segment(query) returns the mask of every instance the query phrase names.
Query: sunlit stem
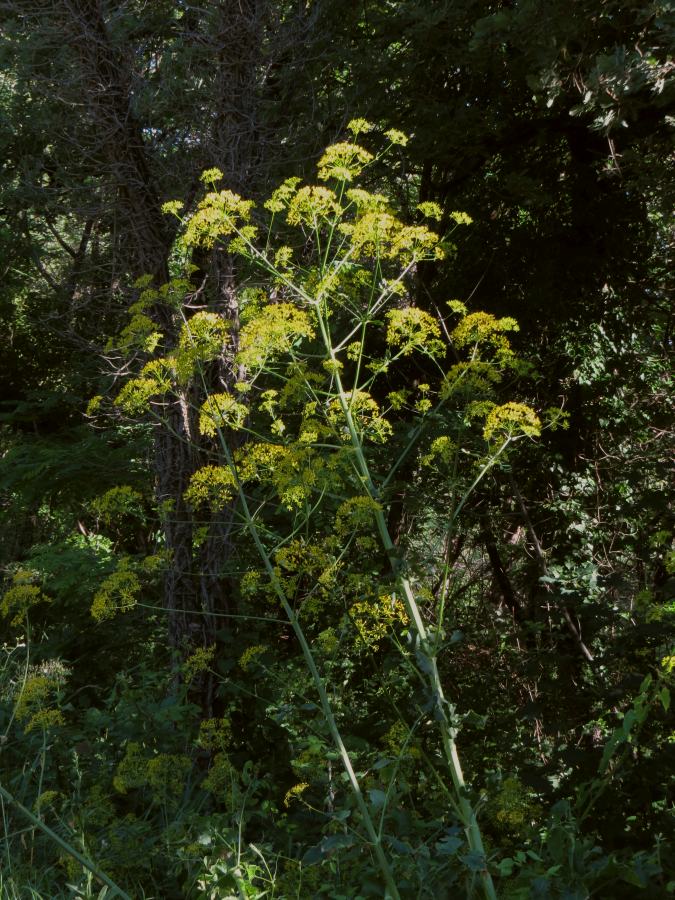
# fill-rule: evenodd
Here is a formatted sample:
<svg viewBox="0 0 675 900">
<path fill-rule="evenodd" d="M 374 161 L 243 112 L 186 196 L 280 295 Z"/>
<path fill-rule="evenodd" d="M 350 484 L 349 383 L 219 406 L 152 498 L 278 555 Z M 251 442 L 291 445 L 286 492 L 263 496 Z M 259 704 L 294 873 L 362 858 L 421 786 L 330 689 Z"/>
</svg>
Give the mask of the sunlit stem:
<svg viewBox="0 0 675 900">
<path fill-rule="evenodd" d="M 405 607 L 419 642 L 419 649 L 426 659 L 425 673 L 438 715 L 444 751 L 457 797 L 457 807 L 460 813 L 470 849 L 485 857 L 485 852 L 481 833 L 474 810 L 466 795 L 466 787 L 451 723 L 448 718 L 448 707 L 437 666 L 434 643 L 429 641 L 429 636 L 421 615 L 410 581 L 405 574 L 387 525 L 383 509 L 363 451 L 362 441 L 352 415 L 349 400 L 350 392 L 345 392 L 337 365 L 335 368 L 335 376 L 340 406 L 348 428 L 359 474 L 364 486 L 370 497 L 378 503 L 375 519 L 382 546 L 387 555 Z M 337 361 L 322 312 L 317 309 L 317 317 L 324 346 L 332 361 Z M 487 898 L 496 900 L 496 894 L 490 873 L 486 866 L 481 873 L 483 889 Z"/>
<path fill-rule="evenodd" d="M 251 513 L 243 487 L 238 477 L 235 463 L 222 431 L 218 429 L 219 438 L 225 461 L 236 478 L 240 506 L 247 529 L 254 543 L 275 592 L 301 647 L 302 653 L 320 699 L 322 710 L 334 744 L 337 749 L 346 772 L 360 813 L 373 848 L 379 866 L 386 884 L 388 896 L 393 900 L 401 900 L 388 861 L 381 844 L 381 838 L 372 820 L 349 756 L 333 713 L 329 698 L 303 629 L 293 608 L 289 602 L 266 547 L 261 538 L 254 517 Z"/>
</svg>

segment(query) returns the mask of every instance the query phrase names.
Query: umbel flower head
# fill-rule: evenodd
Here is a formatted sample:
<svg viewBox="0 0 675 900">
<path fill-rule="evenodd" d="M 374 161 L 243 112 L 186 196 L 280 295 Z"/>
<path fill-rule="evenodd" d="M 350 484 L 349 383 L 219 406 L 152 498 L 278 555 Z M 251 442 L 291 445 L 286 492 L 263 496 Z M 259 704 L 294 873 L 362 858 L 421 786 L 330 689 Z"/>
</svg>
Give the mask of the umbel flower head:
<svg viewBox="0 0 675 900">
<path fill-rule="evenodd" d="M 331 179 L 349 182 L 360 175 L 366 165 L 373 160 L 373 155 L 364 148 L 354 143 L 343 142 L 328 147 L 320 160 L 318 166 L 318 177 L 323 181 Z"/>
</svg>

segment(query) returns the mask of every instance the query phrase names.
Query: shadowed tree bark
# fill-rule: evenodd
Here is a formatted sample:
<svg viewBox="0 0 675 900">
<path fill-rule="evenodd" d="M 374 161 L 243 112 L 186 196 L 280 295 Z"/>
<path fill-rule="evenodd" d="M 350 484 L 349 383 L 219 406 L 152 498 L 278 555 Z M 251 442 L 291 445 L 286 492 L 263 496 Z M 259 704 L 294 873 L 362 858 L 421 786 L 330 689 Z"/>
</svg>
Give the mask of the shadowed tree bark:
<svg viewBox="0 0 675 900">
<path fill-rule="evenodd" d="M 72 261 L 67 286 L 52 276 L 48 263 L 37 253 L 34 260 L 52 290 L 76 296 L 91 320 L 118 319 L 134 296 L 129 286 L 140 275 L 151 274 L 156 285 L 169 281 L 175 228 L 161 210 L 162 202 L 182 194 L 188 208 L 198 197 L 200 171 L 214 165 L 224 173 L 223 186 L 253 197 L 269 182 L 269 148 L 278 150 L 285 121 L 277 115 L 272 125 L 263 102 L 281 65 L 291 65 L 299 46 L 294 38 L 312 27 L 312 18 L 305 9 L 269 0 L 228 0 L 207 4 L 112 2 L 105 0 L 63 0 L 25 4 L 14 1 L 0 3 L 17 78 L 41 117 L 35 126 L 36 146 L 17 145 L 18 166 L 30 173 L 31 194 L 22 201 L 27 233 L 49 229 Z M 166 423 L 155 425 L 154 452 L 155 486 L 168 562 L 164 588 L 170 646 L 181 656 L 216 643 L 217 614 L 233 611 L 227 569 L 233 554 L 232 517 L 227 511 L 199 524 L 207 530 L 195 548 L 195 518 L 182 496 L 196 467 L 210 457 L 210 439 L 199 437 L 195 413 L 203 399 L 200 387 L 192 386 L 167 411 Z M 238 334 L 239 276 L 231 257 L 221 251 L 195 257 L 197 290 L 178 311 L 162 306 L 152 310 L 169 349 L 177 343 L 182 321 L 204 306 L 228 320 L 230 338 L 219 359 L 208 368 L 209 390 L 229 391 L 242 374 L 232 369 Z M 119 378 L 127 374 L 126 362 L 115 374 Z M 72 248 L 75 226 L 81 236 Z M 83 339 L 73 328 L 72 340 Z M 212 703 L 207 686 L 205 704 Z M 113 369 L 119 360 L 107 358 Z"/>
</svg>

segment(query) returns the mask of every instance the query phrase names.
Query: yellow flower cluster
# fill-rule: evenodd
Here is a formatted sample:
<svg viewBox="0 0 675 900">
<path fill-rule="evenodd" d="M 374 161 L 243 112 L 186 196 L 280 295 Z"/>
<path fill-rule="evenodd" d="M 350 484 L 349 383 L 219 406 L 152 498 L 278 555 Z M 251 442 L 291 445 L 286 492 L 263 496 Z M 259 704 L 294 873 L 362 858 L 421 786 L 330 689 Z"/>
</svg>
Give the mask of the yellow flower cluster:
<svg viewBox="0 0 675 900">
<path fill-rule="evenodd" d="M 471 217 L 467 213 L 460 211 L 454 211 L 450 213 L 450 217 L 459 225 L 470 225 L 473 221 Z"/>
<path fill-rule="evenodd" d="M 37 797 L 33 807 L 35 811 L 39 813 L 51 806 L 55 805 L 56 801 L 63 795 L 59 792 L 54 790 L 48 790 L 43 792 Z"/>
<path fill-rule="evenodd" d="M 253 202 L 243 199 L 238 195 L 228 190 L 208 193 L 199 204 L 196 211 L 189 219 L 183 238 L 183 242 L 186 247 L 200 247 L 211 248 L 221 238 L 233 234 L 237 228 L 250 219 Z"/>
<path fill-rule="evenodd" d="M 197 741 L 197 745 L 206 750 L 225 750 L 231 738 L 231 721 L 226 717 L 214 718 L 205 720 L 201 722 Z"/>
<path fill-rule="evenodd" d="M 106 525 L 113 525 L 128 516 L 143 518 L 143 497 L 141 493 L 128 485 L 121 485 L 110 489 L 104 494 L 92 501 L 92 509 L 99 519 Z"/>
<path fill-rule="evenodd" d="M 474 397 L 484 395 L 490 396 L 493 394 L 494 386 L 500 382 L 502 375 L 492 362 L 477 359 L 454 364 L 445 375 L 441 384 L 440 395 L 443 400 L 447 400 L 452 396 L 467 396 Z"/>
<path fill-rule="evenodd" d="M 316 638 L 317 645 L 324 654 L 328 656 L 335 654 L 339 647 L 340 643 L 337 633 L 333 627 L 329 627 L 320 632 Z"/>
<path fill-rule="evenodd" d="M 278 474 L 284 458 L 289 453 L 289 448 L 281 445 L 264 442 L 248 444 L 245 449 L 236 453 L 237 472 L 242 482 L 257 481 L 264 483 L 272 482 Z"/>
<path fill-rule="evenodd" d="M 215 436 L 218 429 L 229 428 L 233 430 L 242 430 L 250 411 L 247 406 L 235 400 L 232 395 L 225 393 L 209 394 L 209 396 L 200 409 L 199 422 L 199 430 L 202 435 Z"/>
<path fill-rule="evenodd" d="M 244 671 L 248 671 L 249 667 L 256 661 L 258 657 L 264 653 L 267 649 L 266 645 L 260 644 L 248 647 L 241 656 L 239 660 L 239 665 Z"/>
<path fill-rule="evenodd" d="M 192 766 L 190 758 L 184 755 L 161 753 L 147 760 L 146 769 L 147 782 L 152 791 L 156 801 L 165 802 L 177 799 L 181 796 L 185 788 L 186 780 Z"/>
<path fill-rule="evenodd" d="M 362 437 L 375 443 L 384 443 L 389 439 L 393 432 L 391 424 L 381 413 L 377 403 L 367 391 L 356 391 L 347 395 L 347 403 L 353 422 L 361 433 Z M 327 421 L 334 429 L 339 439 L 345 442 L 350 442 L 350 433 L 346 424 L 342 404 L 338 397 L 330 401 L 327 411 Z"/>
<path fill-rule="evenodd" d="M 51 598 L 47 597 L 36 584 L 31 584 L 32 574 L 20 571 L 13 576 L 13 584 L 5 593 L 0 601 L 0 613 L 3 617 L 10 618 L 10 625 L 18 625 L 24 622 L 30 609 L 39 603 L 51 602 Z"/>
<path fill-rule="evenodd" d="M 136 312 L 120 334 L 119 347 L 123 350 L 140 349 L 152 354 L 160 341 L 162 336 L 155 323 L 149 316 L 142 312 Z"/>
<path fill-rule="evenodd" d="M 309 784 L 305 782 L 294 785 L 286 792 L 283 803 L 286 808 L 289 808 L 291 803 L 295 799 L 299 799 L 309 786 Z"/>
<path fill-rule="evenodd" d="M 254 462 L 257 468 L 255 476 L 261 483 L 267 482 L 273 486 L 282 504 L 289 510 L 300 508 L 316 490 L 320 489 L 325 481 L 324 467 L 325 463 L 324 458 L 309 446 L 300 442 L 279 448 L 273 465 L 262 463 L 262 459 L 268 455 L 265 448 L 269 448 L 275 445 L 258 445 L 253 460 L 247 455 L 247 462 Z"/>
<path fill-rule="evenodd" d="M 397 721 L 382 737 L 382 743 L 386 750 L 392 757 L 397 758 L 403 756 L 416 759 L 421 757 L 421 752 L 417 741 L 411 739 L 411 735 L 410 731 L 405 723 L 401 721 Z"/>
<path fill-rule="evenodd" d="M 306 608 L 305 613 L 318 611 L 317 604 L 329 594 L 334 585 L 336 576 L 336 567 L 334 558 L 321 547 L 301 539 L 294 539 L 275 553 L 275 570 L 287 596 L 297 600 L 303 600 L 310 594 L 315 602 L 310 609 Z"/>
<path fill-rule="evenodd" d="M 237 493 L 237 480 L 229 467 L 208 465 L 199 469 L 191 476 L 189 488 L 184 492 L 184 499 L 194 508 L 208 507 L 214 511 L 222 510 L 230 503 Z"/>
<path fill-rule="evenodd" d="M 232 324 L 216 313 L 204 311 L 200 311 L 184 323 L 181 330 L 177 352 L 174 359 L 174 365 L 178 378 L 185 383 L 193 374 L 197 365 L 201 363 L 207 363 L 215 359 L 223 352 L 223 348 Z"/>
<path fill-rule="evenodd" d="M 437 203 L 429 201 L 418 203 L 417 209 L 421 212 L 423 216 L 439 221 L 442 219 L 442 209 Z"/>
<path fill-rule="evenodd" d="M 174 373 L 173 360 L 168 358 L 153 360 L 145 365 L 138 376 L 127 381 L 120 391 L 114 402 L 122 411 L 131 416 L 141 415 L 147 411 L 150 401 L 159 396 L 165 395 L 172 388 L 172 380 Z"/>
<path fill-rule="evenodd" d="M 95 416 L 99 411 L 101 405 L 103 401 L 102 395 L 94 395 L 88 402 L 85 411 L 85 415 L 89 417 Z"/>
<path fill-rule="evenodd" d="M 216 649 L 215 644 L 208 647 L 199 647 L 187 658 L 183 664 L 183 671 L 186 682 L 192 681 L 199 673 L 208 671 L 212 664 L 215 654 Z"/>
<path fill-rule="evenodd" d="M 170 557 L 170 551 L 162 551 L 157 553 L 146 556 L 141 562 L 141 566 L 144 572 L 149 575 L 156 575 L 164 570 Z"/>
<path fill-rule="evenodd" d="M 493 406 L 486 419 L 483 433 L 485 440 L 489 441 L 497 435 L 500 439 L 507 437 L 514 437 L 520 435 L 525 435 L 529 437 L 538 437 L 541 432 L 541 421 L 533 409 L 525 404 L 514 402 L 510 402 L 499 406 Z"/>
<path fill-rule="evenodd" d="M 280 212 L 287 207 L 295 195 L 297 188 L 301 181 L 299 177 L 291 177 L 283 182 L 278 188 L 274 190 L 270 198 L 264 204 L 265 208 L 274 213 Z"/>
<path fill-rule="evenodd" d="M 240 583 L 240 590 L 243 597 L 250 599 L 256 599 L 262 592 L 269 593 L 271 587 L 264 574 L 261 570 L 250 569 L 243 574 Z M 249 662 L 248 657 L 244 661 Z M 246 650 L 243 655 L 245 657 Z"/>
<path fill-rule="evenodd" d="M 390 392 L 387 396 L 393 410 L 398 411 L 404 408 L 407 402 L 411 392 L 406 389 L 400 389 L 395 391 Z"/>
<path fill-rule="evenodd" d="M 488 806 L 488 814 L 491 814 L 499 829 L 508 832 L 520 832 L 531 823 L 537 812 L 537 808 L 530 798 L 524 785 L 515 777 L 509 777 L 504 780 L 497 794 Z"/>
<path fill-rule="evenodd" d="M 382 194 L 370 192 L 361 188 L 351 188 L 346 193 L 346 197 L 361 215 L 367 212 L 386 212 L 390 211 L 390 204 L 388 198 Z"/>
<path fill-rule="evenodd" d="M 234 794 L 233 787 L 238 784 L 238 774 L 225 752 L 217 752 L 214 756 L 207 776 L 202 783 L 202 788 L 210 793 L 221 795 L 221 797 Z"/>
<path fill-rule="evenodd" d="M 192 475 L 189 486 L 183 496 L 193 508 L 207 507 L 214 511 L 224 508 L 236 496 L 239 483 L 244 484 L 255 482 L 273 487 L 279 499 L 286 509 L 292 510 L 301 507 L 313 492 L 321 486 L 325 463 L 323 457 L 309 446 L 301 442 L 284 446 L 265 442 L 246 445 L 235 453 L 236 474 L 227 466 L 206 466 L 199 469 Z"/>
<path fill-rule="evenodd" d="M 389 129 L 384 133 L 391 145 L 406 146 L 409 140 L 407 135 L 399 130 L 395 129 Z"/>
<path fill-rule="evenodd" d="M 457 445 L 449 436 L 440 436 L 432 441 L 428 452 L 421 459 L 421 464 L 425 466 L 431 466 L 438 460 L 445 465 L 450 464 L 455 458 L 457 451 Z"/>
<path fill-rule="evenodd" d="M 341 504 L 336 512 L 334 529 L 336 534 L 341 537 L 345 537 L 355 532 L 371 532 L 375 527 L 375 515 L 383 507 L 368 495 L 362 495 L 348 499 Z"/>
<path fill-rule="evenodd" d="M 377 209 L 370 209 L 366 207 L 361 215 L 353 222 L 342 222 L 339 227 L 342 233 L 349 237 L 354 258 L 359 259 L 379 257 L 387 259 L 398 259 L 402 263 L 407 265 L 415 261 L 427 259 L 442 259 L 444 255 L 438 235 L 424 226 L 419 225 L 407 226 L 390 213 Z"/>
<path fill-rule="evenodd" d="M 386 341 L 390 346 L 397 347 L 404 356 L 410 355 L 415 349 L 434 357 L 441 356 L 445 351 L 445 346 L 441 338 L 440 328 L 437 321 L 429 313 L 415 307 L 409 307 L 404 309 L 394 309 L 387 313 L 388 324 L 386 335 Z"/>
<path fill-rule="evenodd" d="M 113 786 L 118 793 L 125 794 L 130 790 L 149 786 L 153 793 L 155 800 L 160 802 L 175 801 L 184 791 L 186 779 L 192 766 L 191 760 L 185 755 L 161 753 L 151 757 L 147 756 L 138 742 L 128 742 L 125 755 L 118 765 L 113 780 Z"/>
<path fill-rule="evenodd" d="M 237 361 L 242 365 L 253 370 L 258 369 L 292 350 L 293 346 L 301 340 L 313 338 L 315 333 L 310 317 L 307 312 L 289 303 L 276 303 L 264 307 L 257 316 L 247 321 L 240 333 Z"/>
<path fill-rule="evenodd" d="M 33 675 L 27 679 L 22 689 L 16 705 L 16 717 L 18 721 L 25 722 L 24 729 L 27 733 L 36 729 L 46 730 L 64 724 L 64 719 L 63 715 L 56 705 L 59 686 L 59 679 L 43 675 Z"/>
<path fill-rule="evenodd" d="M 476 312 L 463 317 L 451 333 L 451 339 L 456 347 L 461 348 L 474 345 L 476 346 L 487 345 L 499 351 L 508 351 L 510 347 L 508 340 L 504 335 L 505 332 L 518 330 L 518 325 L 515 319 L 508 317 L 497 319 L 494 315 L 484 312 Z"/>
<path fill-rule="evenodd" d="M 123 561 L 119 568 L 104 580 L 94 596 L 91 611 L 93 618 L 100 622 L 113 618 L 119 612 L 126 612 L 134 607 L 141 589 L 141 584 L 136 574 L 127 568 Z"/>
<path fill-rule="evenodd" d="M 372 649 L 377 649 L 379 643 L 390 631 L 397 624 L 407 624 L 408 620 L 407 614 L 402 602 L 391 595 L 380 595 L 376 601 L 364 600 L 355 602 L 349 610 L 349 616 L 357 632 L 357 644 Z"/>
<path fill-rule="evenodd" d="M 126 794 L 129 789 L 143 787 L 147 782 L 147 760 L 139 743 L 135 742 L 129 742 L 125 751 L 125 755 L 118 765 L 113 780 L 113 786 L 118 793 Z"/>
<path fill-rule="evenodd" d="M 150 786 L 156 801 L 166 802 L 181 795 L 185 787 L 186 779 L 192 765 L 190 758 L 184 755 L 162 753 L 148 757 L 138 742 L 128 742 L 125 755 L 118 765 L 113 780 L 113 786 L 118 793 L 125 794 L 130 790 Z"/>
<path fill-rule="evenodd" d="M 304 186 L 298 190 L 289 202 L 287 216 L 287 222 L 291 225 L 306 225 L 314 227 L 332 219 L 342 211 L 336 195 L 333 191 L 322 186 Z"/>
<path fill-rule="evenodd" d="M 284 273 L 290 273 L 293 255 L 293 251 L 291 247 L 284 245 L 275 251 L 274 264 L 276 269 Z"/>
<path fill-rule="evenodd" d="M 335 179 L 339 181 L 351 182 L 354 178 L 359 176 L 365 167 L 373 160 L 373 156 L 370 152 L 356 144 L 348 142 L 342 142 L 328 147 L 321 158 L 318 165 L 318 178 L 324 180 Z"/>
<path fill-rule="evenodd" d="M 216 167 L 212 167 L 203 171 L 200 176 L 200 181 L 204 184 L 214 184 L 222 180 L 224 176 L 221 170 Z"/>
<path fill-rule="evenodd" d="M 362 133 L 367 133 L 373 130 L 375 126 L 364 118 L 353 118 L 347 125 L 347 130 L 351 132 L 356 137 Z"/>
<path fill-rule="evenodd" d="M 137 307 L 148 306 L 152 303 L 158 303 L 162 305 L 177 309 L 182 308 L 183 302 L 186 294 L 194 289 L 188 277 L 181 276 L 177 276 L 162 284 L 156 289 L 149 288 L 143 291 L 138 299 L 138 304 L 130 307 L 129 312 L 133 313 Z"/>
<path fill-rule="evenodd" d="M 665 670 L 666 674 L 672 674 L 675 670 L 675 655 L 666 655 L 661 660 L 661 667 Z"/>
<path fill-rule="evenodd" d="M 174 200 L 172 201 L 168 201 L 163 204 L 161 208 L 162 212 L 167 215 L 171 215 L 178 216 L 184 207 L 184 203 L 179 200 Z"/>
</svg>

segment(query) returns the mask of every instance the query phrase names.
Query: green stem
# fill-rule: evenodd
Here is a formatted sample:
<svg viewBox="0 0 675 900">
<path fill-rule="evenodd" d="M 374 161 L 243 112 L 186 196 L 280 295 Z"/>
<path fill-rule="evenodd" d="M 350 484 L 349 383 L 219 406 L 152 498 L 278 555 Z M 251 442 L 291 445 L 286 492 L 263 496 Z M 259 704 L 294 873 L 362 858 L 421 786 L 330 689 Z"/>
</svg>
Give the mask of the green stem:
<svg viewBox="0 0 675 900">
<path fill-rule="evenodd" d="M 33 825 L 41 830 L 52 840 L 103 883 L 113 891 L 112 897 L 118 896 L 125 900 L 131 900 L 130 896 L 105 874 L 96 868 L 95 864 L 81 854 L 15 798 L 10 792 L 0 785 L 0 796 L 19 810 Z"/>
<path fill-rule="evenodd" d="M 447 704 L 438 670 L 434 648 L 431 644 L 410 581 L 402 571 L 394 543 L 389 532 L 383 510 L 378 506 L 375 516 L 379 536 L 400 589 L 405 607 L 419 639 L 420 650 L 427 660 L 426 673 L 428 686 L 433 697 L 439 718 L 442 743 L 457 798 L 457 805 L 461 815 L 470 849 L 486 857 L 481 833 L 474 810 L 466 796 L 466 786 L 451 725 L 447 716 Z M 335 372 L 339 401 L 350 435 L 359 473 L 368 493 L 374 501 L 379 501 L 379 496 L 373 481 L 358 432 L 355 425 L 337 366 Z M 489 900 L 496 900 L 496 894 L 490 873 L 486 867 L 481 873 L 484 894 Z M 335 355 L 322 315 L 317 316 L 325 348 L 334 361 Z"/>
<path fill-rule="evenodd" d="M 251 514 L 243 488 L 237 477 L 239 500 L 248 531 L 252 538 L 274 589 L 300 645 L 308 669 L 320 698 L 322 710 L 334 743 L 337 749 L 348 777 L 357 805 L 371 842 L 391 900 L 401 900 L 387 859 L 381 844 L 381 839 L 374 825 L 366 804 L 348 753 L 339 730 L 323 681 L 317 667 L 306 637 L 295 612 L 290 604 Z M 219 428 L 219 439 L 227 463 L 236 478 L 237 472 L 233 457 Z"/>
</svg>

